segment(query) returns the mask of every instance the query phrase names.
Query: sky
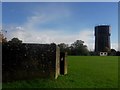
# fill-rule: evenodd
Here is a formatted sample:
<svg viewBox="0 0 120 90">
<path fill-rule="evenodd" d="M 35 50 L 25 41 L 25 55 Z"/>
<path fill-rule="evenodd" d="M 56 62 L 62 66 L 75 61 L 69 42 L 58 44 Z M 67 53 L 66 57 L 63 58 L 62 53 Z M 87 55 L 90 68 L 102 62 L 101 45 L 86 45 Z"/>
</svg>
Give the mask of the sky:
<svg viewBox="0 0 120 90">
<path fill-rule="evenodd" d="M 89 50 L 94 50 L 95 37 L 94 36 L 94 27 L 97 25 L 106 24 L 111 26 L 111 31 L 110 29 L 111 37 L 111 48 L 117 49 L 118 47 L 118 3 L 116 2 L 3 2 L 2 5 L 2 29 L 7 31 L 7 33 L 4 33 L 8 40 L 13 39 L 11 38 L 16 37 L 26 43 L 58 43 L 56 44 L 63 43 L 70 44 L 76 41 L 77 40 L 83 40 L 85 45 L 87 45 Z"/>
<path fill-rule="evenodd" d="M 1 6 L 2 8 L 2 3 L 0 3 L 0 26 L 2 26 L 2 14 L 1 11 L 2 13 L 2 9 Z M 1 28 L 0 27 L 0 29 L 1 29 Z"/>
<path fill-rule="evenodd" d="M 119 0 L 2 0 L 2 2 L 119 2 Z"/>
</svg>

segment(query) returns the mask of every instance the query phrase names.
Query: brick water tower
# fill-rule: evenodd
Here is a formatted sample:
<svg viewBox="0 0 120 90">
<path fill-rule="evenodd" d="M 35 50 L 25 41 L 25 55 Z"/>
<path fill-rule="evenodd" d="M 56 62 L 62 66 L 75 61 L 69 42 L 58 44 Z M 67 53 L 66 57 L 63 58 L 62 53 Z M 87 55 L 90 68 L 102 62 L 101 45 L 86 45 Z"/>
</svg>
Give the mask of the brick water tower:
<svg viewBox="0 0 120 90">
<path fill-rule="evenodd" d="M 110 26 L 108 25 L 98 25 L 100 26 L 95 26 L 95 51 L 96 53 L 103 52 L 104 52 L 106 47 L 109 49 L 110 49 Z"/>
</svg>

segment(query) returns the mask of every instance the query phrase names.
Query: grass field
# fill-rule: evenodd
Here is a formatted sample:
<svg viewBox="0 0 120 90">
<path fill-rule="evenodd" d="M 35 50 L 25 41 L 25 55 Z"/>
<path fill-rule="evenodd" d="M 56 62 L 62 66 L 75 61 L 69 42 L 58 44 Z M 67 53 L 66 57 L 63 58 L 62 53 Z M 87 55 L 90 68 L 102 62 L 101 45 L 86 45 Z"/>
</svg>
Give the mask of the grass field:
<svg viewBox="0 0 120 90">
<path fill-rule="evenodd" d="M 3 88 L 117 88 L 118 84 L 118 57 L 114 56 L 106 56 L 108 57 L 102 56 L 103 57 L 97 56 L 69 56 L 67 57 L 68 63 L 68 74 L 64 76 L 59 76 L 57 80 L 39 79 L 32 80 L 26 81 L 18 81 L 11 83 L 5 83 L 3 84 Z"/>
</svg>

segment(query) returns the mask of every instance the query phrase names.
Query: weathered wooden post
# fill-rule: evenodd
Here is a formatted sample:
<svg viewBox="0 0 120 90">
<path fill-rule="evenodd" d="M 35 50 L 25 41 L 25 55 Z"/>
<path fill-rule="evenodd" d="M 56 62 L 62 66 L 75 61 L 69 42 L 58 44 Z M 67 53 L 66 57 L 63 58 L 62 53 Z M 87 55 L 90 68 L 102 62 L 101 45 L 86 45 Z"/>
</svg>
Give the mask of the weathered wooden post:
<svg viewBox="0 0 120 90">
<path fill-rule="evenodd" d="M 59 61 L 60 57 L 60 49 L 57 45 L 56 48 L 56 59 L 55 63 L 56 61 L 55 65 L 56 63 L 55 68 L 55 79 L 57 79 L 58 75 L 59 77 L 60 71 L 60 59 Z"/>
<path fill-rule="evenodd" d="M 66 52 L 60 52 L 60 74 L 63 75 L 67 74 L 67 62 L 66 58 L 67 54 Z"/>
</svg>

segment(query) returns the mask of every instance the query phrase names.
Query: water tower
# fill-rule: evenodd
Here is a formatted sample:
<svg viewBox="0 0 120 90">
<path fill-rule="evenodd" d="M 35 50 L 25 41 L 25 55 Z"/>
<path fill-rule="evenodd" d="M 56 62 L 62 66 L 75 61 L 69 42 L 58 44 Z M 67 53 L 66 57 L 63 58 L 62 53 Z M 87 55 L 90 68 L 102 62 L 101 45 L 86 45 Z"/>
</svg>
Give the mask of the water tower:
<svg viewBox="0 0 120 90">
<path fill-rule="evenodd" d="M 95 26 L 95 51 L 96 53 L 103 52 L 104 52 L 105 48 L 111 49 L 110 48 L 110 26 L 108 25 L 97 25 L 99 26 Z"/>
</svg>

